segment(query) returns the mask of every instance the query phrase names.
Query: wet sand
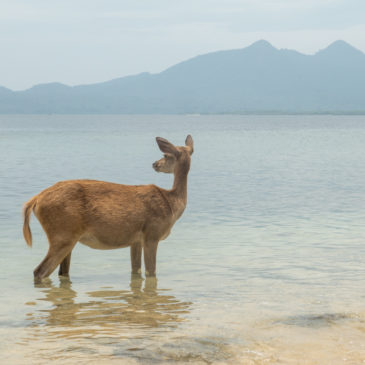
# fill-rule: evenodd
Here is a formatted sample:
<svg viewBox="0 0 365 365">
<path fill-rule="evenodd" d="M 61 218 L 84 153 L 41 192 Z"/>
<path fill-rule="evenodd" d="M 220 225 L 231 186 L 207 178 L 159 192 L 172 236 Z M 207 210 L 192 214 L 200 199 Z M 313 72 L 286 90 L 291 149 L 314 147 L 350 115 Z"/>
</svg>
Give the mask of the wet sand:
<svg viewBox="0 0 365 365">
<path fill-rule="evenodd" d="M 328 313 L 315 315 L 289 316 L 272 316 L 270 310 L 257 312 L 257 307 L 246 305 L 244 310 L 226 303 L 205 305 L 205 309 L 192 314 L 194 303 L 179 300 L 170 290 L 158 288 L 158 280 L 133 277 L 127 290 L 105 287 L 95 291 L 76 293 L 70 280 L 62 278 L 60 282 L 50 280 L 35 286 L 42 296 L 34 301 L 23 303 L 27 310 L 25 314 L 26 325 L 13 328 L 1 327 L 0 334 L 2 349 L 2 362 L 9 364 L 53 364 L 157 364 L 161 363 L 228 364 L 314 364 L 326 365 L 347 364 L 359 365 L 365 362 L 365 313 Z M 80 293 L 84 299 L 79 301 Z"/>
</svg>

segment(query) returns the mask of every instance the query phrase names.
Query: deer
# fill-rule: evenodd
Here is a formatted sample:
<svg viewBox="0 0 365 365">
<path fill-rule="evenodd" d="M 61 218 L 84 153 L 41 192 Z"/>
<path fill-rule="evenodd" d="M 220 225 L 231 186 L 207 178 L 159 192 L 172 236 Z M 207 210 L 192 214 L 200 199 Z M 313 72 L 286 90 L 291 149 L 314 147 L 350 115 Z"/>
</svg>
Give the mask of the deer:
<svg viewBox="0 0 365 365">
<path fill-rule="evenodd" d="M 143 253 L 146 277 L 156 277 L 156 259 L 158 243 L 168 237 L 173 226 L 183 213 L 187 203 L 187 183 L 194 146 L 192 136 L 188 135 L 185 141 L 185 146 L 175 146 L 164 138 L 156 137 L 156 143 L 165 156 L 151 165 L 156 172 L 173 173 L 174 179 L 172 188 L 168 190 L 152 184 L 146 185 L 126 185 L 104 181 L 83 179 L 61 181 L 42 191 L 33 197 L 24 205 L 23 212 L 24 219 L 23 230 L 24 238 L 28 246 L 32 248 L 32 234 L 30 228 L 30 217 L 33 212 L 46 234 L 49 245 L 47 254 L 33 272 L 35 281 L 39 282 L 46 278 L 59 266 L 58 275 L 68 277 L 70 266 L 72 250 L 78 242 L 95 249 L 105 250 L 130 247 L 131 270 L 133 274 L 141 275 L 142 249 Z"/>
</svg>

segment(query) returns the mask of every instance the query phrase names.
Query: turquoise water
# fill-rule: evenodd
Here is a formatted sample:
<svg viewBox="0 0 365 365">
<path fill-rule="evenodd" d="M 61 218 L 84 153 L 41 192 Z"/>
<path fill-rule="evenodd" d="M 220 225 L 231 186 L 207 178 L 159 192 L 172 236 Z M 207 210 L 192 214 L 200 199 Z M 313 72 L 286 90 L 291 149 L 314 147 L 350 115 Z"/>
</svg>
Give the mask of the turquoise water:
<svg viewBox="0 0 365 365">
<path fill-rule="evenodd" d="M 320 364 L 362 364 L 365 360 L 365 116 L 14 116 L 4 116 L 0 117 L 0 288 L 0 347 L 3 363 L 10 364 L 86 363 L 91 364 L 165 363 Z M 70 281 L 59 279 L 56 272 L 43 285 L 34 285 L 32 271 L 44 257 L 49 243 L 34 216 L 31 221 L 33 248 L 29 249 L 23 240 L 21 208 L 24 202 L 45 188 L 60 180 L 86 178 L 129 184 L 156 184 L 169 189 L 173 176 L 156 173 L 150 165 L 162 156 L 155 142 L 155 136 L 165 137 L 175 144 L 182 144 L 189 133 L 194 137 L 195 147 L 189 179 L 189 192 L 187 209 L 166 240 L 160 243 L 157 258 L 157 280 L 130 279 L 129 249 L 106 251 L 93 250 L 80 244 L 73 250 Z"/>
</svg>

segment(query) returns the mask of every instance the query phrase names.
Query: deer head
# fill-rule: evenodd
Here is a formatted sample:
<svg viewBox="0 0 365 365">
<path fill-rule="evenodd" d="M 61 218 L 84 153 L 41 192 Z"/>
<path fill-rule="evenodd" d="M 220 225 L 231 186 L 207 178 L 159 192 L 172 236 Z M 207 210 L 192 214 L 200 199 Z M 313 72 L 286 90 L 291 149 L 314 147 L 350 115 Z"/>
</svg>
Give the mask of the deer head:
<svg viewBox="0 0 365 365">
<path fill-rule="evenodd" d="M 181 161 L 188 159 L 190 160 L 190 157 L 193 152 L 193 140 L 191 136 L 192 135 L 188 135 L 185 141 L 185 146 L 175 146 L 167 140 L 160 137 L 156 137 L 157 143 L 160 149 L 164 154 L 163 158 L 153 163 L 153 168 L 158 172 L 170 173 L 174 173 L 176 165 Z"/>
</svg>

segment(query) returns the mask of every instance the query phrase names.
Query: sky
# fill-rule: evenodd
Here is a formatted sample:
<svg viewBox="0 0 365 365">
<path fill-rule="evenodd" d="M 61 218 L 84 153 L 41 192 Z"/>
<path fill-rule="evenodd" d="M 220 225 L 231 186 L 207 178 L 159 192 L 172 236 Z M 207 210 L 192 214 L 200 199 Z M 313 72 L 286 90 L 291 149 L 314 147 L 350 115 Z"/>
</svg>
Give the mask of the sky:
<svg viewBox="0 0 365 365">
<path fill-rule="evenodd" d="M 23 90 L 40 83 L 57 82 L 73 85 L 96 83 L 143 72 L 157 73 L 175 64 L 198 55 L 220 50 L 244 48 L 258 40 L 265 39 L 275 47 L 293 49 L 306 54 L 312 54 L 341 38 L 365 53 L 365 0 L 168 0 L 0 0 L 0 41 L 1 59 L 0 85 L 15 90 Z"/>
</svg>

